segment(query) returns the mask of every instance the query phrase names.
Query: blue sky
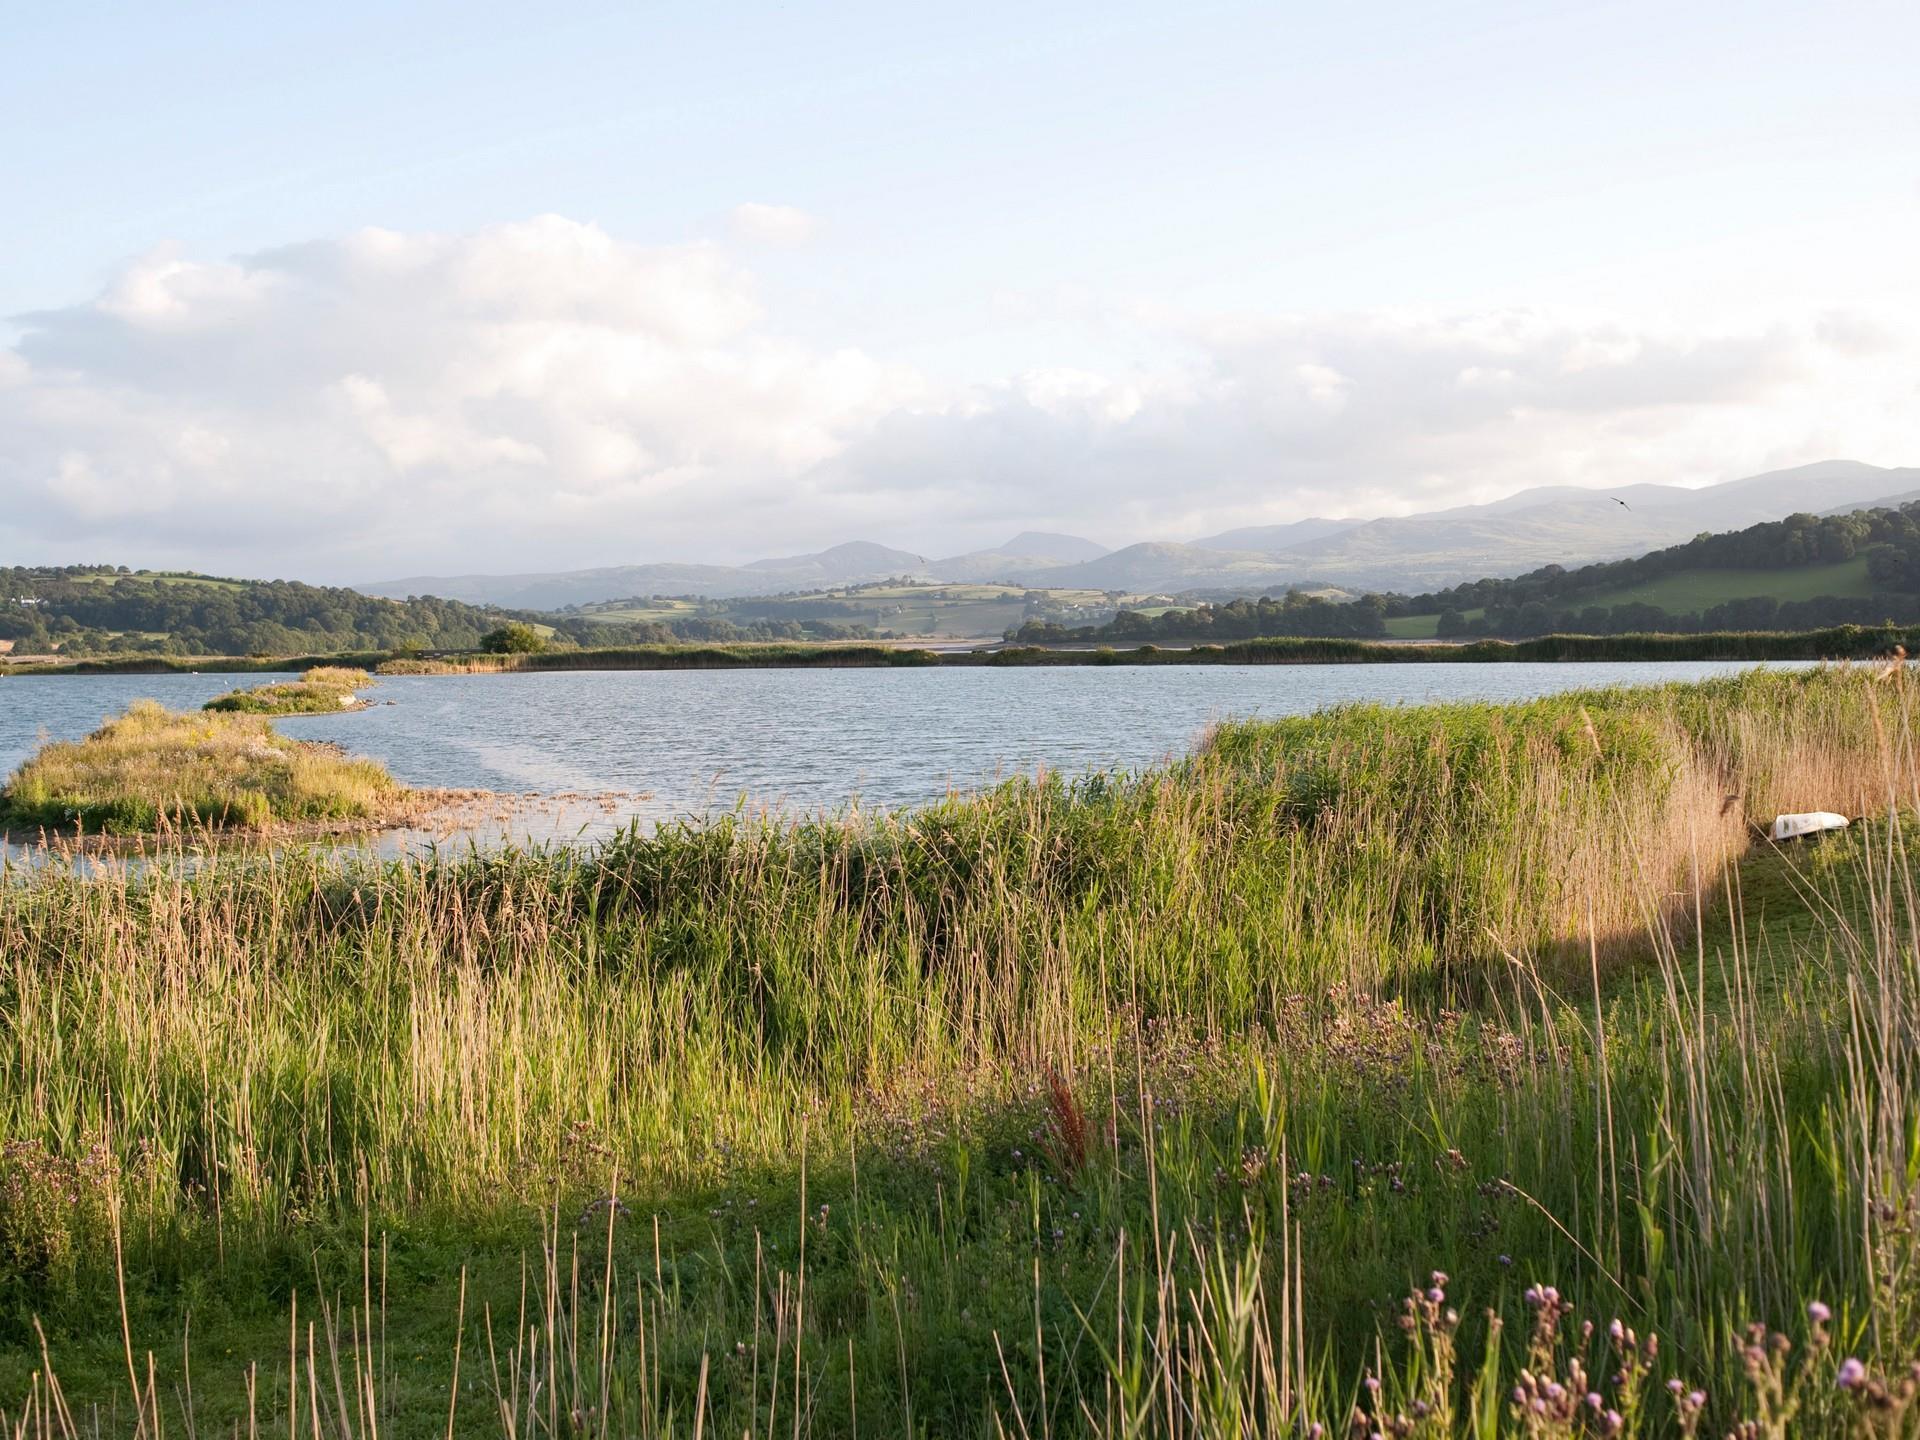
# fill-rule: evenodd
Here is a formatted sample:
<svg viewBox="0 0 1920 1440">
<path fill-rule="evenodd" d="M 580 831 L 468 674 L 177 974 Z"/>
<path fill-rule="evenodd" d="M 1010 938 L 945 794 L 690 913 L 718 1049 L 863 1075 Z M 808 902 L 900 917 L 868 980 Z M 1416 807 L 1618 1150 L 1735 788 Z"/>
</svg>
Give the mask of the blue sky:
<svg viewBox="0 0 1920 1440">
<path fill-rule="evenodd" d="M 7 6 L 0 182 L 8 217 L 0 344 L 0 543 L 13 552 L 312 570 L 739 556 L 859 535 L 920 549 L 965 548 L 1034 523 L 1092 531 L 1108 544 L 1347 507 L 1377 513 L 1487 497 L 1535 481 L 1707 480 L 1830 454 L 1920 464 L 1913 372 L 1920 220 L 1919 6 L 1633 3 L 1598 5 L 655 5 Z M 594 266 L 612 322 L 569 286 L 583 235 L 612 249 Z M 388 231 L 417 284 L 392 289 L 354 237 Z M 358 527 L 354 540 L 287 542 L 293 522 Z M 486 526 L 427 525 L 465 496 Z M 1505 407 L 1447 397 L 1506 384 Z M 525 512 L 514 545 L 487 537 Z"/>
</svg>

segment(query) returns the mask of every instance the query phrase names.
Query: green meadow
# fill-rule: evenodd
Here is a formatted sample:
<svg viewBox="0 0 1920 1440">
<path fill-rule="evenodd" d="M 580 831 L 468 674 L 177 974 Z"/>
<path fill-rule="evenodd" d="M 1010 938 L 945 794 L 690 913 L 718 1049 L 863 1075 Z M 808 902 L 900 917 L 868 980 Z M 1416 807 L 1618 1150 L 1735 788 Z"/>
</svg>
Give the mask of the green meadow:
<svg viewBox="0 0 1920 1440">
<path fill-rule="evenodd" d="M 1903 667 L 1846 667 L 1493 706 L 1349 707 L 1286 721 L 1222 724 L 1187 760 L 1142 774 L 1020 781 L 908 814 L 674 825 L 586 848 L 361 860 L 303 850 L 102 868 L 52 860 L 0 883 L 0 1405 L 14 1434 L 357 1436 L 1911 1435 L 1920 1338 L 1920 975 L 1915 972 L 1915 688 Z M 1831 840 L 1778 849 L 1758 836 L 1774 812 L 1812 807 L 1862 817 Z"/>
<path fill-rule="evenodd" d="M 1865 555 L 1838 563 L 1774 569 L 1701 569 L 1682 571 L 1632 586 L 1579 597 L 1579 605 L 1614 606 L 1632 604 L 1649 604 L 1673 614 L 1695 614 L 1729 601 L 1766 596 L 1785 602 L 1808 600 L 1821 597 L 1866 598 L 1877 592 L 1868 574 Z"/>
</svg>

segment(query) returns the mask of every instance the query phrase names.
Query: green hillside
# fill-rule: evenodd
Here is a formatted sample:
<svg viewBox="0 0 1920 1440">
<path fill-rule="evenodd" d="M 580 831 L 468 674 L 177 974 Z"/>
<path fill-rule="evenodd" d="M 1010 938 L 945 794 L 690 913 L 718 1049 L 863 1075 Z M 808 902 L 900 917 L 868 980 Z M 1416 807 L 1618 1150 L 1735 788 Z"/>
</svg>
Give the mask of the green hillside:
<svg viewBox="0 0 1920 1440">
<path fill-rule="evenodd" d="M 1634 604 L 1654 605 L 1673 614 L 1697 613 L 1720 603 L 1766 596 L 1782 602 L 1811 600 L 1820 597 L 1865 598 L 1875 594 L 1865 555 L 1838 563 L 1785 569 L 1698 569 L 1682 571 L 1616 589 L 1580 596 L 1581 604 L 1607 606 Z"/>
<path fill-rule="evenodd" d="M 185 656 L 269 654 L 290 655 L 471 647 L 499 621 L 499 612 L 431 598 L 390 601 L 335 587 L 86 565 L 65 567 L 0 567 L 0 638 L 14 655 L 56 655 L 66 659 L 111 653 Z"/>
<path fill-rule="evenodd" d="M 1490 578 L 1423 595 L 1388 597 L 1386 632 L 1396 639 L 1519 638 L 1550 633 L 1621 634 L 1654 631 L 1798 631 L 1920 617 L 1920 504 L 1823 516 L 1800 514 L 1735 531 L 1700 535 L 1688 543 L 1629 559 L 1571 569 L 1556 565 L 1508 578 Z"/>
<path fill-rule="evenodd" d="M 1700 614 L 1717 605 L 1764 597 L 1783 603 L 1810 601 L 1825 597 L 1865 601 L 1878 593 L 1869 573 L 1867 557 L 1860 555 L 1843 562 L 1786 569 L 1690 569 L 1625 586 L 1568 597 L 1582 607 L 1651 606 L 1675 616 Z M 1391 616 L 1386 623 L 1388 636 L 1403 640 L 1430 639 L 1437 636 L 1439 615 L 1431 613 Z M 1484 606 L 1461 612 L 1469 624 L 1484 616 Z"/>
</svg>

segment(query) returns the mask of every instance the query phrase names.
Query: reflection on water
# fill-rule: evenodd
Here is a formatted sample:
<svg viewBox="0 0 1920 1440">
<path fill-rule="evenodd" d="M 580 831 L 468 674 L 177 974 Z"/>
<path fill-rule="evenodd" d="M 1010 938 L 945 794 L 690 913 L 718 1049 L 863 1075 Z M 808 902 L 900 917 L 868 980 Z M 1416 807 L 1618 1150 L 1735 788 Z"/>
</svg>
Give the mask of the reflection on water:
<svg viewBox="0 0 1920 1440">
<path fill-rule="evenodd" d="M 381 839 L 380 849 L 504 834 L 543 841 L 598 837 L 629 821 L 708 815 L 736 807 L 839 811 L 851 805 L 895 809 L 1033 770 L 1136 769 L 1185 751 L 1209 722 L 1227 716 L 1295 714 L 1349 701 L 1510 700 L 1573 688 L 1695 679 L 1753 668 L 1738 662 L 1434 664 L 595 672 L 395 677 L 380 681 L 368 711 L 278 720 L 285 734 L 330 741 L 381 760 L 403 781 L 418 786 L 600 798 L 515 806 L 510 814 L 439 832 L 403 832 Z M 13 676 L 0 681 L 0 768 L 9 771 L 45 739 L 77 738 L 140 696 L 187 709 L 239 684 L 280 676 Z"/>
</svg>

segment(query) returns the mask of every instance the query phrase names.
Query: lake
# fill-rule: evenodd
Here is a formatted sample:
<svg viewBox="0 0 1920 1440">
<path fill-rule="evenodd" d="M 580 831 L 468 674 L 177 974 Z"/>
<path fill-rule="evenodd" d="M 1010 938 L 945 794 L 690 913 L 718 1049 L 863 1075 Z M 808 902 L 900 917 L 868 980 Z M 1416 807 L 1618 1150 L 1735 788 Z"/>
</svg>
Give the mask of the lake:
<svg viewBox="0 0 1920 1440">
<path fill-rule="evenodd" d="M 513 822 L 516 832 L 538 839 L 602 833 L 620 822 L 726 812 L 739 803 L 804 811 L 907 806 L 1037 769 L 1076 773 L 1102 768 L 1136 769 L 1185 752 L 1210 722 L 1225 717 L 1296 714 L 1350 701 L 1514 700 L 1575 688 L 1690 680 L 1755 668 L 1748 662 L 1547 663 L 568 672 L 388 678 L 368 693 L 377 703 L 369 711 L 279 720 L 285 734 L 330 741 L 380 760 L 410 785 L 518 792 L 621 792 L 598 804 L 553 804 Z M 0 681 L 0 772 L 10 772 L 45 739 L 78 738 L 140 696 L 188 709 L 235 686 L 285 677 L 216 675 L 11 677 Z"/>
</svg>

